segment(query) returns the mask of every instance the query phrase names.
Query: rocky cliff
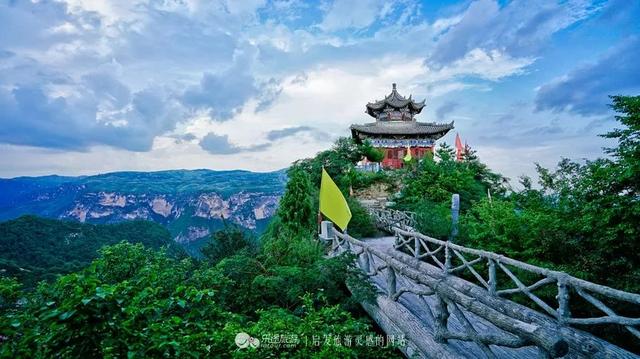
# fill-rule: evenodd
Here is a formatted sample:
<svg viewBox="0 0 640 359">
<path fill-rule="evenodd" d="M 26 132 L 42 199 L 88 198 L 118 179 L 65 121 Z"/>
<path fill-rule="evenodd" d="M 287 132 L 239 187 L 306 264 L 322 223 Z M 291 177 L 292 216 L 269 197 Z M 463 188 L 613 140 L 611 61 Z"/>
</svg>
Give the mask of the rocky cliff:
<svg viewBox="0 0 640 359">
<path fill-rule="evenodd" d="M 284 171 L 261 173 L 238 171 L 181 170 L 157 172 L 122 172 L 82 177 L 63 177 L 55 176 L 0 179 L 0 220 L 10 219 L 25 214 L 31 214 L 60 219 L 69 219 L 90 223 L 115 223 L 129 220 L 142 219 L 156 222 L 165 226 L 177 242 L 190 245 L 223 226 L 225 220 L 249 229 L 261 231 L 275 212 L 286 181 Z"/>
</svg>

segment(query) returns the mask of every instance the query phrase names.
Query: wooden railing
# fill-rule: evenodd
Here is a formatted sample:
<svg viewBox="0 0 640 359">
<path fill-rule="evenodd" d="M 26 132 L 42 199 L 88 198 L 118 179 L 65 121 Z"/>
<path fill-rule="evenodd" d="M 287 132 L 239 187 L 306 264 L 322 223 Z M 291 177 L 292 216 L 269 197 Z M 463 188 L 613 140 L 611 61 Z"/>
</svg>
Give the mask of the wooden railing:
<svg viewBox="0 0 640 359">
<path fill-rule="evenodd" d="M 382 229 L 392 232 L 394 227 L 408 230 L 413 228 L 415 224 L 415 213 L 406 211 L 400 211 L 384 208 L 371 208 L 369 211 L 377 225 Z"/>
<path fill-rule="evenodd" d="M 541 310 L 553 319 L 557 327 L 567 329 L 571 326 L 591 326 L 609 324 L 624 327 L 635 339 L 640 341 L 640 318 L 620 315 L 611 307 L 631 307 L 637 313 L 640 308 L 640 295 L 619 290 L 589 282 L 558 271 L 554 271 L 519 261 L 491 252 L 469 248 L 446 241 L 435 239 L 414 230 L 413 215 L 389 209 L 379 209 L 371 208 L 371 213 L 380 227 L 396 235 L 394 248 L 410 255 L 419 262 L 412 262 L 415 268 L 441 278 L 459 276 L 480 287 L 483 291 L 474 290 L 475 295 L 481 302 L 489 303 L 493 300 L 518 297 L 519 301 Z M 589 353 L 603 353 L 603 350 L 614 350 L 608 354 L 617 355 L 617 351 L 603 343 L 585 339 L 583 343 L 573 342 L 574 346 L 579 346 Z M 579 297 L 582 306 L 591 305 L 593 310 L 587 310 L 586 314 L 601 311 L 602 315 L 574 316 L 570 310 L 573 299 Z M 525 344 L 521 341 L 515 341 L 504 338 L 478 338 L 470 328 L 471 333 L 467 333 L 465 338 L 487 344 L 500 343 Z M 453 299 L 444 297 L 444 302 L 456 313 L 460 304 Z M 459 336 L 448 334 L 440 328 L 439 337 L 461 339 Z M 540 346 L 548 351 L 554 351 L 545 345 L 549 342 L 542 342 Z M 535 291 L 543 291 L 546 295 L 541 298 Z M 447 314 L 440 313 L 440 318 L 446 318 Z M 554 291 L 555 295 L 548 295 L 550 290 Z M 343 240 L 349 239 L 343 235 Z M 365 252 L 372 252 L 369 248 Z M 524 342 L 531 342 L 530 338 Z"/>
<path fill-rule="evenodd" d="M 357 265 L 369 276 L 383 275 L 386 279 L 386 296 L 394 301 L 409 293 L 422 297 L 435 296 L 436 304 L 432 307 L 427 304 L 426 308 L 433 320 L 434 328 L 433 338 L 440 343 L 445 343 L 451 339 L 475 342 L 491 358 L 495 356 L 490 346 L 494 345 L 515 348 L 534 345 L 539 348 L 544 357 L 560 357 L 568 353 L 568 343 L 557 334 L 555 325 L 550 321 L 543 318 L 528 318 L 524 320 L 503 314 L 518 308 L 509 308 L 509 303 L 503 300 L 501 304 L 483 302 L 471 299 L 479 295 L 472 293 L 476 286 L 459 287 L 463 282 L 454 283 L 443 282 L 444 277 L 420 267 L 420 263 L 400 252 L 384 252 L 350 236 L 336 231 L 332 242 L 331 253 L 336 254 L 346 251 L 354 252 L 358 258 Z M 471 323 L 471 319 L 462 310 L 486 319 L 502 331 L 498 334 L 488 334 L 477 331 Z M 465 327 L 465 332 L 454 332 L 448 329 L 448 322 L 452 313 Z M 404 282 L 409 281 L 410 285 L 397 285 L 401 276 Z M 411 338 L 411 333 L 404 333 L 411 339 L 419 343 L 422 338 Z"/>
</svg>

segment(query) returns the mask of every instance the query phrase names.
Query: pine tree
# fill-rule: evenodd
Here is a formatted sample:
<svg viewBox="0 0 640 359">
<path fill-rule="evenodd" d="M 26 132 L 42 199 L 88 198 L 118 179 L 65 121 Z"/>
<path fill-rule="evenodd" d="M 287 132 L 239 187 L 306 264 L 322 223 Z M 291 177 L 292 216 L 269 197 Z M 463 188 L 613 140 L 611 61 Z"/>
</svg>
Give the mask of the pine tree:
<svg viewBox="0 0 640 359">
<path fill-rule="evenodd" d="M 283 226 L 292 229 L 299 229 L 305 231 L 314 231 L 316 214 L 315 216 L 312 198 L 313 191 L 309 176 L 306 172 L 294 166 L 289 173 L 289 180 L 286 187 L 286 191 L 279 204 L 278 215 Z"/>
</svg>

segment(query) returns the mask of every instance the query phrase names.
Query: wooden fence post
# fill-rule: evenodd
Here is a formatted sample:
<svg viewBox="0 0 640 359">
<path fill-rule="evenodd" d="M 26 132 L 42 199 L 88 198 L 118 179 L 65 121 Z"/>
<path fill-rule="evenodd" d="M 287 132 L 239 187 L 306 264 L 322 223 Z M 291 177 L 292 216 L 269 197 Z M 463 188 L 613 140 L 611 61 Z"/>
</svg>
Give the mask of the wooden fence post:
<svg viewBox="0 0 640 359">
<path fill-rule="evenodd" d="M 458 234 L 458 222 L 460 206 L 460 198 L 459 194 L 452 194 L 451 210 L 452 224 L 450 237 L 449 240 L 453 243 Z"/>
<path fill-rule="evenodd" d="M 558 310 L 557 308 L 558 316 L 558 320 L 561 325 L 565 324 L 568 318 L 570 318 L 569 297 L 569 288 L 567 285 L 567 279 L 565 275 L 560 275 L 557 280 L 558 293 L 556 298 L 558 301 Z"/>
<path fill-rule="evenodd" d="M 491 295 L 495 295 L 496 293 L 497 282 L 496 269 L 495 261 L 489 257 L 488 262 L 489 282 L 488 280 L 489 288 L 489 292 Z"/>
<path fill-rule="evenodd" d="M 451 254 L 449 246 L 449 242 L 445 242 L 444 244 L 445 248 L 445 260 L 443 272 L 444 271 L 446 275 L 447 274 L 451 268 Z"/>
</svg>

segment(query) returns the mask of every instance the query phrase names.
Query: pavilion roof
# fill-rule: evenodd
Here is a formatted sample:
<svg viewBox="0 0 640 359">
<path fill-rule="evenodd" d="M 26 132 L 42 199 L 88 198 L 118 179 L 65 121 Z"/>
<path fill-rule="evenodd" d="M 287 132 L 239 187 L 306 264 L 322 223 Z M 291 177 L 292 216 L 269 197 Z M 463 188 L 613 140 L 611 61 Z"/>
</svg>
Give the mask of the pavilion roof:
<svg viewBox="0 0 640 359">
<path fill-rule="evenodd" d="M 383 99 L 366 105 L 366 112 L 375 118 L 382 110 L 388 106 L 397 109 L 407 107 L 412 114 L 418 114 L 425 106 L 425 100 L 418 102 L 414 101 L 411 95 L 407 98 L 399 94 L 397 91 L 395 82 L 392 85 L 392 92 Z"/>
<path fill-rule="evenodd" d="M 378 122 L 368 123 L 360 125 L 356 124 L 351 125 L 350 129 L 354 132 L 358 132 L 363 134 L 376 135 L 382 135 L 386 134 L 391 135 L 431 135 L 444 134 L 455 127 L 454 126 L 453 122 L 447 124 L 427 123 L 412 121 L 388 121 L 390 122 L 376 121 Z"/>
</svg>

